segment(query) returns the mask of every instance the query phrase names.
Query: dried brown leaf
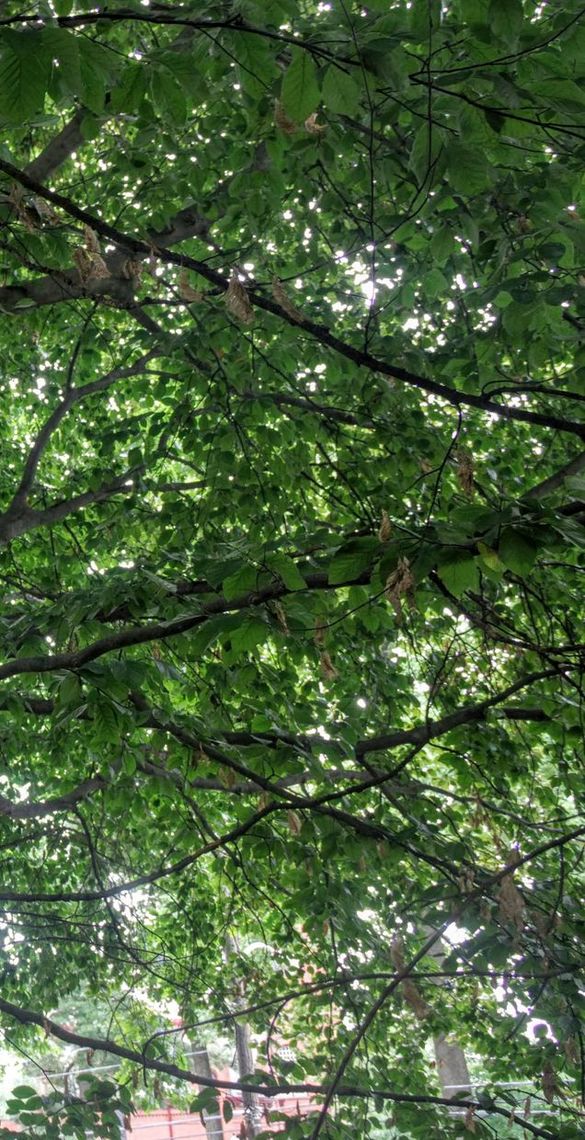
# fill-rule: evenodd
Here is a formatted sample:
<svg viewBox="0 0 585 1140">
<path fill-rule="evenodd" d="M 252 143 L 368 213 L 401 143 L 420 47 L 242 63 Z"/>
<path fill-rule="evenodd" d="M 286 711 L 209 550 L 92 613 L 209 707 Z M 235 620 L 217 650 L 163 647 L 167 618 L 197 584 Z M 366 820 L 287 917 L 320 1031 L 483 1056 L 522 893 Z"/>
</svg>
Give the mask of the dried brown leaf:
<svg viewBox="0 0 585 1140">
<path fill-rule="evenodd" d="M 320 665 L 323 676 L 327 680 L 333 680 L 338 676 L 338 672 L 333 663 L 330 655 L 327 651 L 323 651 L 320 656 Z"/>
<path fill-rule="evenodd" d="M 460 486 L 463 493 L 469 497 L 473 496 L 474 490 L 474 466 L 473 459 L 469 452 L 463 450 L 459 450 L 456 455 L 457 463 L 457 478 Z"/>
<path fill-rule="evenodd" d="M 303 314 L 289 299 L 280 281 L 277 277 L 273 277 L 272 282 L 272 292 L 273 296 L 285 314 L 292 320 L 298 323 L 302 323 L 305 319 Z"/>
<path fill-rule="evenodd" d="M 405 597 L 410 607 L 414 606 L 414 592 L 415 580 L 410 567 L 410 561 L 406 558 L 400 558 L 396 568 L 387 578 L 384 593 L 385 597 L 389 600 L 394 610 L 398 624 L 402 621 L 402 601 Z"/>
<path fill-rule="evenodd" d="M 60 220 L 58 215 L 51 205 L 43 199 L 33 195 L 29 202 L 30 210 L 37 214 L 41 224 L 52 225 L 58 224 Z"/>
<path fill-rule="evenodd" d="M 392 534 L 392 525 L 388 514 L 386 510 L 382 510 L 381 522 L 378 534 L 379 541 L 382 543 L 388 542 Z"/>
<path fill-rule="evenodd" d="M 90 255 L 92 268 L 91 277 L 98 279 L 103 279 L 109 277 L 110 273 L 106 263 L 100 254 L 94 253 Z"/>
<path fill-rule="evenodd" d="M 548 1103 L 552 1103 L 558 1090 L 555 1073 L 551 1063 L 547 1061 L 543 1067 L 542 1076 L 542 1088 L 544 1096 Z"/>
<path fill-rule="evenodd" d="M 475 1110 L 474 1106 L 470 1105 L 467 1110 L 465 1116 L 464 1121 L 464 1125 L 466 1129 L 474 1133 L 476 1132 Z"/>
<path fill-rule="evenodd" d="M 275 104 L 275 110 L 274 121 L 276 126 L 285 134 L 291 135 L 295 133 L 299 130 L 299 125 L 287 115 L 280 101 L 276 99 Z"/>
<path fill-rule="evenodd" d="M 390 949 L 391 962 L 397 971 L 401 971 L 405 967 L 404 947 L 403 940 L 400 934 L 395 934 L 392 939 Z"/>
<path fill-rule="evenodd" d="M 225 295 L 225 303 L 227 308 L 231 315 L 244 324 L 251 324 L 254 320 L 254 312 L 247 292 L 235 274 L 232 274 Z"/>
<path fill-rule="evenodd" d="M 278 600 L 273 603 L 274 612 L 282 632 L 287 635 L 290 633 L 285 611 L 282 605 Z"/>
<path fill-rule="evenodd" d="M 326 124 L 319 124 L 317 121 L 317 114 L 315 111 L 306 119 L 304 124 L 306 131 L 310 134 L 317 136 L 321 136 L 327 129 Z"/>
<path fill-rule="evenodd" d="M 78 247 L 73 252 L 73 258 L 77 267 L 78 272 L 81 283 L 83 284 L 91 278 L 93 265 L 90 254 L 82 247 Z"/>
<path fill-rule="evenodd" d="M 428 1017 L 431 1011 L 428 1004 L 411 978 L 406 977 L 400 984 L 400 989 L 406 1003 L 413 1011 L 418 1020 L 423 1020 Z M 403 941 L 401 935 L 395 934 L 392 939 L 390 950 L 390 954 L 393 966 L 398 973 L 404 970 L 406 965 Z"/>
<path fill-rule="evenodd" d="M 316 622 L 314 629 L 314 642 L 317 647 L 325 645 L 326 635 L 326 625 L 323 619 L 319 618 Z"/>
<path fill-rule="evenodd" d="M 101 250 L 98 238 L 93 229 L 88 225 L 84 225 L 83 229 L 84 237 L 84 242 L 86 250 L 91 254 L 101 255 Z"/>
<path fill-rule="evenodd" d="M 194 302 L 201 302 L 204 298 L 204 292 L 195 289 L 190 285 L 187 270 L 183 268 L 179 273 L 178 282 L 178 291 L 181 298 L 189 303 Z"/>
<path fill-rule="evenodd" d="M 500 918 L 505 922 L 511 922 L 519 934 L 524 928 L 525 907 L 523 898 L 514 881 L 513 874 L 504 876 L 500 884 L 498 901 Z"/>
<path fill-rule="evenodd" d="M 293 810 L 289 810 L 287 813 L 287 821 L 290 832 L 297 837 L 300 834 L 302 826 L 302 821 L 298 813 Z"/>
<path fill-rule="evenodd" d="M 144 271 L 144 266 L 143 262 L 132 258 L 128 258 L 123 263 L 121 270 L 121 274 L 125 279 L 139 281 Z"/>
</svg>

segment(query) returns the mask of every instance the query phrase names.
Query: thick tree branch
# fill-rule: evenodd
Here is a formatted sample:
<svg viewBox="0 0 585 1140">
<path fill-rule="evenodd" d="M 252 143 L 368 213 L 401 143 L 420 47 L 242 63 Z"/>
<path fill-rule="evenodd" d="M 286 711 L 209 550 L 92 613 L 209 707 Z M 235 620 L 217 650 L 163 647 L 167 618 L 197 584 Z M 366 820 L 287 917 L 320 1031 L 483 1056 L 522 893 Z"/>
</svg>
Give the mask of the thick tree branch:
<svg viewBox="0 0 585 1140">
<path fill-rule="evenodd" d="M 78 670 L 86 664 L 112 651 L 167 638 L 189 631 L 204 623 L 211 616 L 262 605 L 269 601 L 281 598 L 292 592 L 281 582 L 275 582 L 270 585 L 228 601 L 220 597 L 204 604 L 197 613 L 165 622 L 151 623 L 116 632 L 98 640 L 80 650 L 44 656 L 21 658 L 6 662 L 0 666 L 0 680 L 10 676 L 38 672 L 43 673 L 63 669 Z M 305 581 L 307 590 L 330 590 L 346 588 L 350 585 L 365 584 L 369 581 L 369 573 L 365 572 L 350 579 L 346 583 L 331 585 L 326 571 L 306 575 Z M 116 485 L 112 485 L 109 490 L 104 488 L 101 493 L 103 497 L 114 492 Z M 50 509 L 52 519 L 57 517 L 59 506 Z M 68 503 L 60 505 L 64 514 L 68 513 Z M 88 495 L 99 496 L 100 492 L 88 492 Z M 37 512 L 39 517 L 45 512 Z"/>
<path fill-rule="evenodd" d="M 523 498 L 528 501 L 539 501 L 545 498 L 560 488 L 567 477 L 573 476 L 578 474 L 585 469 L 585 450 L 550 476 L 544 480 L 535 485 L 524 494 Z"/>
<path fill-rule="evenodd" d="M 109 1038 L 94 1038 L 79 1034 L 54 1021 L 43 1014 L 17 1005 L 0 998 L 0 1011 L 22 1025 L 37 1025 L 44 1033 L 70 1044 L 97 1052 L 104 1052 L 136 1064 L 142 1070 L 158 1072 L 190 1084 L 239 1092 L 248 1091 L 264 1097 L 269 1100 L 283 1095 L 307 1093 L 317 1096 L 326 1094 L 330 1086 L 312 1083 L 298 1084 L 283 1082 L 277 1084 L 257 1082 L 233 1081 L 211 1077 L 182 1068 L 172 1063 L 149 1057 L 144 1053 L 120 1044 Z M 337 1095 L 352 1098 L 369 1098 L 376 1096 L 395 1103 L 455 1106 L 467 1109 L 471 1105 L 481 1111 L 482 1105 L 467 1098 L 461 1100 L 414 1094 L 398 1093 L 391 1090 L 364 1088 L 352 1085 L 339 1085 L 336 1090 Z M 554 1134 L 545 1129 L 541 1129 L 517 1115 L 515 1120 L 533 1135 L 548 1140 L 555 1140 Z M 505 1108 L 494 1106 L 490 1111 L 508 1119 L 510 1114 L 509 1106 Z"/>
<path fill-rule="evenodd" d="M 49 815 L 69 810 L 90 797 L 96 792 L 102 790 L 108 786 L 108 780 L 101 776 L 96 776 L 88 779 L 67 793 L 39 802 L 26 801 L 15 803 L 0 795 L 0 816 L 16 820 L 25 820 L 43 818 Z"/>
<path fill-rule="evenodd" d="M 18 504 L 0 516 L 0 544 L 7 544 L 36 528 L 46 526 L 50 527 L 75 512 L 85 507 L 108 499 L 117 494 L 134 492 L 135 488 L 134 480 L 139 473 L 139 469 L 132 469 L 110 482 L 92 491 L 87 491 L 57 503 L 45 509 L 36 509 Z"/>
<path fill-rule="evenodd" d="M 388 363 L 338 338 L 329 329 L 310 320 L 293 317 L 257 288 L 251 286 L 247 292 L 257 307 L 278 317 L 293 327 L 308 333 L 320 343 L 359 366 L 367 368 L 430 394 L 440 397 L 453 407 L 469 406 L 505 419 L 534 424 L 573 434 L 585 439 L 585 424 L 555 416 L 531 411 L 511 405 L 501 405 L 483 396 L 467 393 L 414 373 L 397 365 Z M 152 254 L 152 245 L 138 238 L 130 237 L 77 205 L 71 200 L 44 187 L 12 164 L 0 159 L 0 171 L 83 223 L 90 226 L 95 232 L 138 255 L 148 256 Z M 224 292 L 228 286 L 227 279 L 207 264 L 182 254 L 176 254 L 161 248 L 158 254 L 159 260 L 169 264 L 190 268 Z"/>
<path fill-rule="evenodd" d="M 41 153 L 27 165 L 26 172 L 32 178 L 40 182 L 44 182 L 50 179 L 55 172 L 84 142 L 82 130 L 82 124 L 88 116 L 87 110 L 81 106 L 75 113 L 68 123 L 50 141 Z"/>
<path fill-rule="evenodd" d="M 70 388 L 43 425 L 30 449 L 19 485 L 9 506 L 0 516 L 0 536 L 5 518 L 12 520 L 25 503 L 32 488 L 40 460 L 48 443 L 62 421 L 73 406 L 92 395 L 107 389 L 117 381 L 143 374 L 148 363 L 159 354 L 154 350 L 142 356 L 133 366 L 113 369 L 106 375 L 81 387 Z"/>
<path fill-rule="evenodd" d="M 391 749 L 403 744 L 424 744 L 464 724 L 468 724 L 483 720 L 490 709 L 495 708 L 523 689 L 542 680 L 563 676 L 566 672 L 565 665 L 530 674 L 507 687 L 502 692 L 475 704 L 466 706 L 436 721 L 428 721 L 424 724 L 409 730 L 404 730 L 359 741 L 356 745 L 356 754 L 358 758 L 376 751 Z"/>
<path fill-rule="evenodd" d="M 125 240 L 123 234 L 115 252 L 104 254 L 104 260 L 110 275 L 105 277 L 91 277 L 85 281 L 81 281 L 78 270 L 73 268 L 51 272 L 46 277 L 23 281 L 17 285 L 0 287 L 0 312 L 17 313 L 25 307 L 40 307 L 82 299 L 109 297 L 123 307 L 133 308 L 135 284 L 131 277 L 125 276 L 125 267 L 129 257 L 138 262 L 153 256 L 155 251 L 159 254 L 170 246 L 197 236 L 208 241 L 210 222 L 198 212 L 195 206 L 190 205 L 178 212 L 164 230 L 150 233 L 140 249 L 136 249 Z"/>
</svg>

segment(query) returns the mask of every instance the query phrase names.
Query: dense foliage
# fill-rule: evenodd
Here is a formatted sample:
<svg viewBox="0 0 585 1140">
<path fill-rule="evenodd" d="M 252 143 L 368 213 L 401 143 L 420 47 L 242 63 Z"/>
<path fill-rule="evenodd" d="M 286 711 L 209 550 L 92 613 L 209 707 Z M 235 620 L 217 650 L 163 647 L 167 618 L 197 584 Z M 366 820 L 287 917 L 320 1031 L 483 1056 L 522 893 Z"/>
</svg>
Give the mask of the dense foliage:
<svg viewBox="0 0 585 1140">
<path fill-rule="evenodd" d="M 0 9 L 2 470 L 0 643 L 2 1014 L 7 1040 L 41 1059 L 46 1034 L 118 1056 L 139 1077 L 192 1082 L 169 1034 L 155 1039 L 131 1004 L 179 1013 L 194 1040 L 203 1021 L 224 1035 L 246 1024 L 257 1045 L 256 1074 L 239 1073 L 244 1091 L 313 1088 L 319 1113 L 289 1123 L 290 1136 L 582 1136 L 583 1017 L 582 586 L 585 569 L 585 227 L 585 12 L 575 0 L 214 0 L 98 6 L 80 0 L 3 1 Z M 111 1013 L 107 1043 L 50 1017 L 83 982 Z M 431 1048 L 446 1037 L 465 1049 L 474 1082 L 448 1102 Z M 55 1136 L 89 1126 L 76 1103 L 51 1112 L 27 1089 L 23 1124 Z M 102 1115 L 99 1086 L 90 1110 L 112 1135 L 114 1107 Z"/>
</svg>

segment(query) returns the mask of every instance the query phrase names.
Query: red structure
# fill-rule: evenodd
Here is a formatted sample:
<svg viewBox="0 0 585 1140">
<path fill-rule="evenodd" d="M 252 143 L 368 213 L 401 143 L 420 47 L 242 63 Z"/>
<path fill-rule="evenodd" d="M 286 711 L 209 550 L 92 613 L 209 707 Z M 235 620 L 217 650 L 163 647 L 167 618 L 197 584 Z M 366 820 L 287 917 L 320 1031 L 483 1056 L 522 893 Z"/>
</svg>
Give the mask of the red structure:
<svg viewBox="0 0 585 1140">
<path fill-rule="evenodd" d="M 198 1114 L 190 1115 L 178 1109 L 165 1108 L 160 1110 L 134 1114 L 130 1120 L 130 1127 L 126 1133 L 127 1140 L 207 1140 L 207 1132 Z M 266 1128 L 275 1131 L 283 1131 L 284 1123 L 273 1118 L 284 1113 L 289 1116 L 304 1116 L 308 1113 L 318 1111 L 318 1106 L 307 1096 L 283 1096 L 269 1099 L 261 1098 L 260 1103 L 265 1116 Z M 230 1122 L 221 1121 L 223 1140 L 240 1140 L 243 1110 L 240 1098 L 228 1097 L 234 1113 Z M 223 1107 L 223 1097 L 220 1101 L 220 1108 Z"/>
<path fill-rule="evenodd" d="M 148 1112 L 138 1112 L 130 1117 L 124 1140 L 208 1140 L 205 1127 L 199 1114 L 189 1114 L 183 1110 L 166 1107 Z M 319 1109 L 309 1097 L 299 1096 L 282 1096 L 269 1099 L 260 1098 L 260 1104 L 265 1115 L 266 1127 L 274 1131 L 283 1131 L 284 1123 L 273 1118 L 278 1115 L 303 1116 Z M 240 1140 L 243 1111 L 241 1100 L 236 1096 L 228 1098 L 234 1114 L 229 1122 L 217 1119 L 217 1140 Z M 13 1121 L 1 1120 L 0 1126 L 16 1133 L 21 1131 L 20 1126 Z M 224 1098 L 220 1098 L 220 1109 L 222 1109 Z"/>
</svg>

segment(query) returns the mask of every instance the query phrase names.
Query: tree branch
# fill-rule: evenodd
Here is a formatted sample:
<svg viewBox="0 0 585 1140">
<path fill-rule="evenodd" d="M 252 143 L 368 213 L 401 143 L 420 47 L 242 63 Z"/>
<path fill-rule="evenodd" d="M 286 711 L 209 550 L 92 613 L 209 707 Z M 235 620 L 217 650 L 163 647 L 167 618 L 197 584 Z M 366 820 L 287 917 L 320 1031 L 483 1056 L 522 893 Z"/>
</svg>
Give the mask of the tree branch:
<svg viewBox="0 0 585 1140">
<path fill-rule="evenodd" d="M 43 425 L 30 449 L 19 485 L 9 506 L 0 516 L 0 535 L 5 518 L 13 519 L 15 514 L 24 505 L 33 486 L 37 469 L 43 453 L 49 441 L 61 422 L 73 406 L 95 393 L 105 390 L 118 380 L 132 377 L 143 373 L 147 364 L 159 354 L 155 349 L 143 356 L 131 367 L 113 369 L 106 375 L 81 387 L 70 388 Z"/>
<path fill-rule="evenodd" d="M 18 820 L 36 819 L 60 812 L 69 810 L 98 791 L 102 790 L 108 786 L 108 781 L 103 776 L 96 776 L 88 779 L 70 791 L 59 796 L 49 798 L 45 801 L 35 802 L 28 801 L 15 803 L 0 795 L 0 816 Z"/>
<path fill-rule="evenodd" d="M 71 153 L 79 148 L 84 142 L 81 126 L 88 115 L 86 108 L 80 107 L 69 121 L 57 135 L 53 137 L 41 153 L 27 165 L 26 172 L 30 177 L 40 182 L 46 182 L 64 162 L 70 157 Z"/>
<path fill-rule="evenodd" d="M 585 451 L 584 451 L 568 462 L 556 472 L 544 480 L 535 485 L 523 495 L 523 499 L 530 501 L 539 501 L 545 498 L 560 488 L 566 478 L 578 474 L 585 469 Z"/>
<path fill-rule="evenodd" d="M 135 1064 L 142 1069 L 158 1072 L 193 1085 L 243 1092 L 247 1091 L 271 1099 L 284 1095 L 306 1093 L 322 1096 L 327 1094 L 331 1086 L 312 1083 L 294 1084 L 284 1082 L 277 1084 L 267 1084 L 228 1080 L 210 1077 L 181 1068 L 175 1064 L 146 1056 L 144 1052 L 137 1051 L 107 1038 L 94 1038 L 79 1034 L 59 1024 L 41 1013 L 19 1006 L 0 998 L 0 1011 L 23 1025 L 35 1025 L 45 1033 L 65 1042 L 86 1049 L 110 1054 Z M 416 1105 L 423 1104 L 439 1106 L 484 1109 L 483 1105 L 468 1098 L 460 1099 L 401 1093 L 390 1090 L 365 1088 L 351 1085 L 338 1085 L 335 1095 L 356 1098 L 369 1098 L 376 1096 L 391 1102 Z M 533 1135 L 548 1140 L 555 1140 L 555 1135 L 516 1115 L 514 1120 Z M 505 1118 L 510 1117 L 510 1108 L 494 1106 L 490 1111 Z"/>
<path fill-rule="evenodd" d="M 320 343 L 361 367 L 365 367 L 425 392 L 438 396 L 454 407 L 469 406 L 505 419 L 534 424 L 573 434 L 585 439 L 585 424 L 494 402 L 485 397 L 466 393 L 377 358 L 341 340 L 327 328 L 308 319 L 289 315 L 281 306 L 254 287 L 249 287 L 248 294 L 258 308 L 277 316 L 293 327 L 308 333 Z M 12 164 L 0 158 L 0 170 L 24 186 L 118 245 L 130 249 L 137 255 L 150 256 L 153 246 L 138 238 L 130 237 L 77 205 L 68 198 L 49 190 Z M 228 279 L 207 264 L 182 254 L 176 254 L 161 248 L 156 256 L 165 263 L 190 268 L 224 292 L 228 287 Z"/>
</svg>

